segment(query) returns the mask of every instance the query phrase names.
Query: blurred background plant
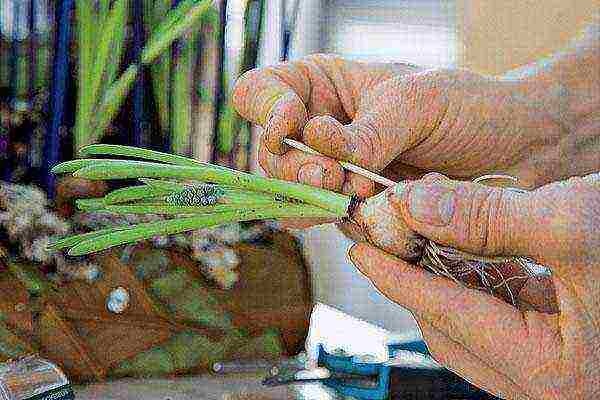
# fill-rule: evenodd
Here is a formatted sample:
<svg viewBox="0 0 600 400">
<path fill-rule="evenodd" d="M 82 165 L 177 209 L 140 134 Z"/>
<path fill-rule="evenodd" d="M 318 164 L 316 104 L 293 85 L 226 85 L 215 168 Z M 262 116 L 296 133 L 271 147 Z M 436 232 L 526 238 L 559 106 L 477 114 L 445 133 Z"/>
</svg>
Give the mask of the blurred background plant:
<svg viewBox="0 0 600 400">
<path fill-rule="evenodd" d="M 307 331 L 311 299 L 309 277 L 296 239 L 267 223 L 239 223 L 172 237 L 157 237 L 135 246 L 123 246 L 94 256 L 72 257 L 45 249 L 49 241 L 56 237 L 114 226 L 161 220 L 161 215 L 115 215 L 77 210 L 72 198 L 102 196 L 115 185 L 70 178 L 55 181 L 48 170 L 59 162 L 75 158 L 80 147 L 93 143 L 129 144 L 184 155 L 245 170 L 249 168 L 251 138 L 249 125 L 241 120 L 229 105 L 231 87 L 239 75 L 255 66 L 264 0 L 0 0 L 0 361 L 36 350 L 62 365 L 74 380 L 97 380 L 109 377 L 161 375 L 205 371 L 213 362 L 236 358 L 271 357 L 298 352 Z"/>
<path fill-rule="evenodd" d="M 249 169 L 252 137 L 249 124 L 241 120 L 230 105 L 231 88 L 238 76 L 255 66 L 264 11 L 264 0 L 3 0 L 0 9 L 0 159 L 4 181 L 39 184 L 53 199 L 56 182 L 47 174 L 49 166 L 70 158 L 84 145 L 103 142 L 138 145 L 180 154 L 245 170 Z M 21 169 L 37 168 L 34 174 L 20 174 L 14 160 L 18 153 L 27 154 L 27 160 L 19 160 Z"/>
</svg>

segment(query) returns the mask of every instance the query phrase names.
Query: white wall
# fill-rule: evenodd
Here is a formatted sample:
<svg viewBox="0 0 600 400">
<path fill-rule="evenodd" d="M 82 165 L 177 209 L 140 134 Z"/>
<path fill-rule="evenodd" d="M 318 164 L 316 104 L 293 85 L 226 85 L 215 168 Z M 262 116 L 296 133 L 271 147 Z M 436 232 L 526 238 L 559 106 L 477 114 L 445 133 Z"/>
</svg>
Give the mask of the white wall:
<svg viewBox="0 0 600 400">
<path fill-rule="evenodd" d="M 450 66 L 455 64 L 458 56 L 453 1 L 407 0 L 302 0 L 290 56 L 291 60 L 315 52 L 333 52 L 352 59 L 390 61 L 404 61 L 431 66 Z M 394 331 L 417 329 L 412 316 L 407 312 L 378 293 L 372 286 L 347 260 L 346 252 L 351 243 L 332 225 L 308 229 L 301 233 L 307 258 L 311 266 L 314 293 L 316 300 L 340 309 L 350 314 Z M 282 0 L 268 1 L 272 10 L 269 19 L 274 28 L 268 32 L 269 40 L 278 43 L 276 27 L 280 27 Z M 264 64 L 275 62 L 274 58 L 263 57 L 260 61 Z"/>
</svg>

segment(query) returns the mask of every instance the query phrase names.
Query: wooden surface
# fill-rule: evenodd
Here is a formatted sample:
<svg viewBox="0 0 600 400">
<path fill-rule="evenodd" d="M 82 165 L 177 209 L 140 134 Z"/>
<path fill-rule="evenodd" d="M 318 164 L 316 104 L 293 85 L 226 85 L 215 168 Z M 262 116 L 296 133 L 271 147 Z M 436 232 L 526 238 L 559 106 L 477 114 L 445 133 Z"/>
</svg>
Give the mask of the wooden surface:
<svg viewBox="0 0 600 400">
<path fill-rule="evenodd" d="M 224 377 L 205 375 L 199 376 L 175 379 L 145 380 L 123 380 L 75 387 L 76 400 L 167 400 L 235 400 L 239 399 L 250 400 L 284 400 L 293 399 L 286 387 L 266 388 L 260 385 L 261 376 L 239 375 Z M 235 397 L 243 390 L 250 395 L 245 397 L 241 396 Z"/>
</svg>

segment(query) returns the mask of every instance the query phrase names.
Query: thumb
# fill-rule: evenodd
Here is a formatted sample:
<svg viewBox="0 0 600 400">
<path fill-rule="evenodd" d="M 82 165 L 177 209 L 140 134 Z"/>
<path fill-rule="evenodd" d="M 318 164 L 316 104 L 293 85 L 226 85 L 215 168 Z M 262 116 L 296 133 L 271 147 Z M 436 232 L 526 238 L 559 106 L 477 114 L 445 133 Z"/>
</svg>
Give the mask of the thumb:
<svg viewBox="0 0 600 400">
<path fill-rule="evenodd" d="M 395 192 L 390 197 L 390 202 L 401 214 L 409 228 L 437 243 L 453 247 L 476 254 L 487 255 L 511 255 L 532 256 L 536 253 L 534 237 L 535 219 L 529 211 L 533 198 L 530 193 L 522 193 L 500 188 L 490 187 L 475 183 L 454 181 L 435 173 L 434 177 L 429 177 L 403 185 L 397 185 Z"/>
</svg>

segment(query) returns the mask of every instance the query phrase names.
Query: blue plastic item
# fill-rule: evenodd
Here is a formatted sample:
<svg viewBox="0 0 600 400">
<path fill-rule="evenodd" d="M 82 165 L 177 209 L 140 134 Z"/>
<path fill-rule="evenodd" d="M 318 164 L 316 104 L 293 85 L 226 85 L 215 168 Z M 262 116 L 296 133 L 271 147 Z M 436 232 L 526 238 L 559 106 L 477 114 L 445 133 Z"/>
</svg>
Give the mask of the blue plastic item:
<svg viewBox="0 0 600 400">
<path fill-rule="evenodd" d="M 369 377 L 374 377 L 379 384 L 375 387 L 366 387 L 356 386 L 341 382 L 334 378 L 330 378 L 323 381 L 325 385 L 334 389 L 344 395 L 367 400 L 387 400 L 390 394 L 390 381 L 391 367 L 381 363 L 362 363 L 354 362 L 352 356 L 338 356 L 327 353 L 321 343 L 318 347 L 318 365 L 339 373 L 345 373 Z M 395 349 L 390 345 L 390 357 Z"/>
</svg>

